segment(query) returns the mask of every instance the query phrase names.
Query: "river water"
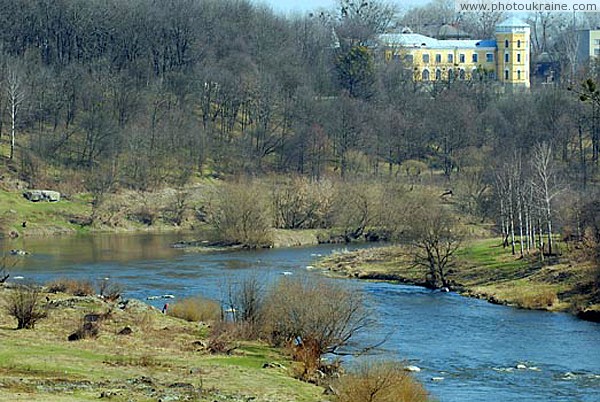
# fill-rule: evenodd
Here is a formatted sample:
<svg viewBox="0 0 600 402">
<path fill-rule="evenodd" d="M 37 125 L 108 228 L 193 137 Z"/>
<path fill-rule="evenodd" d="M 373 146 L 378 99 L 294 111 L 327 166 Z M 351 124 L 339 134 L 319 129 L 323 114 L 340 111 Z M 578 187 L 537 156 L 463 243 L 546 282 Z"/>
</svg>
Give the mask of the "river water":
<svg viewBox="0 0 600 402">
<path fill-rule="evenodd" d="M 417 287 L 339 279 L 363 294 L 378 321 L 378 329 L 362 336 L 360 340 L 366 344 L 388 337 L 379 355 L 401 359 L 421 369 L 416 375 L 438 401 L 600 401 L 600 324 L 581 321 L 569 315 L 513 309 L 449 293 L 433 292 Z M 107 277 L 126 286 L 126 296 L 144 299 L 151 296 L 174 295 L 175 299 L 200 294 L 210 298 L 221 299 L 228 282 L 238 280 L 246 275 L 258 275 L 266 281 L 272 281 L 283 275 L 322 275 L 317 271 L 306 269 L 320 256 L 341 250 L 340 246 L 328 246 L 251 251 L 218 252 L 201 254 L 189 253 L 169 247 L 171 243 L 187 236 L 180 234 L 158 235 L 112 235 L 102 235 L 38 239 L 18 239 L 0 245 L 4 249 L 19 248 L 31 251 L 31 255 L 22 258 L 11 271 L 13 281 L 28 280 L 44 282 L 60 277 L 95 280 Z M 169 299 L 149 300 L 158 308 Z M 517 365 L 528 367 L 517 369 Z"/>
</svg>

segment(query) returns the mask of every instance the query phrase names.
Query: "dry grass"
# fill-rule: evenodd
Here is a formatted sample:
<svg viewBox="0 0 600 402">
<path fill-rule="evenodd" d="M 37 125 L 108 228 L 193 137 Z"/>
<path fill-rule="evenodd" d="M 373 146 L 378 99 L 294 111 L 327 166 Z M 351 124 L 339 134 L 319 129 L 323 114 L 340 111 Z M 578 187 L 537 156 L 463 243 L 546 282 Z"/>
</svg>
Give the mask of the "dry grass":
<svg viewBox="0 0 600 402">
<path fill-rule="evenodd" d="M 91 281 L 87 280 L 79 280 L 64 278 L 60 278 L 50 282 L 46 284 L 47 291 L 50 293 L 64 293 L 71 294 L 77 296 L 87 296 L 95 294 L 95 290 L 93 285 Z"/>
<path fill-rule="evenodd" d="M 111 309 L 111 305 L 100 298 L 92 297 L 79 298 L 68 295 L 47 293 L 41 296 L 50 298 L 48 317 L 39 321 L 33 330 L 15 331 L 15 320 L 0 308 L 0 336 L 2 343 L 0 354 L 0 382 L 6 386 L 0 388 L 0 400 L 47 401 L 73 401 L 96 400 L 103 393 L 108 394 L 118 389 L 118 395 L 112 394 L 112 400 L 198 400 L 198 392 L 202 390 L 201 401 L 215 400 L 268 402 L 273 401 L 308 402 L 320 400 L 323 389 L 296 380 L 278 370 L 267 370 L 262 368 L 265 362 L 281 362 L 287 365 L 292 363 L 282 353 L 257 342 L 231 342 L 224 350 L 236 347 L 231 355 L 205 353 L 190 346 L 198 342 L 211 343 L 205 327 L 166 315 L 142 302 L 130 300 L 124 309 Z M 106 315 L 101 324 L 97 336 L 69 343 L 66 338 L 80 327 L 83 313 Z M 4 304 L 13 290 L 0 286 L 0 305 Z M 129 335 L 117 335 L 126 326 L 133 330 Z M 194 387 L 196 398 L 191 398 L 188 391 Z"/>
<path fill-rule="evenodd" d="M 554 304 L 558 302 L 558 298 L 555 291 L 552 289 L 541 289 L 537 288 L 535 292 L 524 292 L 520 294 L 518 292 L 514 297 L 515 301 L 520 307 L 530 309 L 550 309 Z"/>
<path fill-rule="evenodd" d="M 366 362 L 359 365 L 355 370 L 339 379 L 332 387 L 337 391 L 335 402 L 421 402 L 428 401 L 428 396 L 424 388 L 411 377 L 403 368 L 401 364 L 393 362 Z"/>
<path fill-rule="evenodd" d="M 221 316 L 221 306 L 217 302 L 198 296 L 199 297 L 188 298 L 177 302 L 170 306 L 167 313 L 171 316 L 183 319 L 192 322 L 207 322 L 220 320 Z"/>
</svg>

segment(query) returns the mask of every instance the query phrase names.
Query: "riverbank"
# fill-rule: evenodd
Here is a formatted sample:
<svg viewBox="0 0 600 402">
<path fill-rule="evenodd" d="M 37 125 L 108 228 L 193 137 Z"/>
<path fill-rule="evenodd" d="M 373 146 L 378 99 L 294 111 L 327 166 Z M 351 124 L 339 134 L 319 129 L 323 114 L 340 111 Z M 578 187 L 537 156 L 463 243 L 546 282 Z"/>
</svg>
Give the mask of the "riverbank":
<svg viewBox="0 0 600 402">
<path fill-rule="evenodd" d="M 448 278 L 453 285 L 451 290 L 466 296 L 484 299 L 490 302 L 519 308 L 570 312 L 592 320 L 600 310 L 600 296 L 592 284 L 595 279 L 593 266 L 589 263 L 570 260 L 566 256 L 543 264 L 536 255 L 518 258 L 502 247 L 500 239 L 472 240 L 459 251 L 455 266 L 448 271 Z M 316 266 L 326 270 L 335 275 L 370 280 L 379 280 L 396 282 L 420 286 L 424 286 L 426 271 L 423 267 L 414 266 L 408 246 L 393 246 L 372 248 L 334 254 L 321 260 Z"/>
<path fill-rule="evenodd" d="M 88 195 L 82 194 L 75 195 L 56 203 L 42 202 L 30 202 L 23 197 L 21 192 L 0 190 L 0 205 L 5 212 L 0 212 L 0 240 L 23 237 L 36 237 L 98 233 L 149 233 L 192 232 L 198 233 L 197 238 L 183 243 L 178 246 L 192 252 L 227 250 L 234 249 L 236 245 L 205 246 L 210 241 L 205 238 L 213 230 L 211 226 L 200 221 L 196 215 L 201 213 L 202 192 L 206 190 L 206 186 L 200 186 L 186 190 L 188 201 L 178 223 L 173 222 L 173 212 L 170 206 L 177 197 L 175 190 L 169 189 L 154 193 L 140 194 L 133 192 L 124 192 L 113 195 L 103 208 L 98 221 L 90 225 L 88 221 L 92 213 L 91 202 Z M 321 229 L 304 229 L 298 230 L 272 229 L 272 247 L 277 248 L 315 245 L 338 240 L 342 237 L 333 230 Z M 152 205 L 153 212 L 148 208 L 148 204 Z"/>
<path fill-rule="evenodd" d="M 118 401 L 194 400 L 205 401 L 324 401 L 323 388 L 291 378 L 293 363 L 280 351 L 256 342 L 237 342 L 231 354 L 214 354 L 205 349 L 209 334 L 208 327 L 170 317 L 139 301 L 131 300 L 122 308 L 114 307 L 94 296 L 79 297 L 63 294 L 42 294 L 42 300 L 47 296 L 48 317 L 39 321 L 33 330 L 15 330 L 16 320 L 8 316 L 5 309 L 0 309 L 0 335 L 2 342 L 0 353 L 0 399 L 18 401 L 82 401 L 103 398 Z M 100 317 L 97 336 L 69 342 L 68 336 L 83 326 L 84 316 L 92 314 Z M 2 287 L 0 291 L 2 304 L 13 290 Z"/>
</svg>

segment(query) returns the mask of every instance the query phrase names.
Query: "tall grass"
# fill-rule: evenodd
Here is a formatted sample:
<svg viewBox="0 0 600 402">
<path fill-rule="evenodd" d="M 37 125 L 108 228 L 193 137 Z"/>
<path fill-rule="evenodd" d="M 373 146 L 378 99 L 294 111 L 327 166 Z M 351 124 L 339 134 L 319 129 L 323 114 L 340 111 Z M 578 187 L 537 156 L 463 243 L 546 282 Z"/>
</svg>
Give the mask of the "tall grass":
<svg viewBox="0 0 600 402">
<path fill-rule="evenodd" d="M 191 322 L 210 321 L 218 321 L 221 317 L 221 306 L 217 302 L 203 298 L 203 297 L 199 296 L 185 299 L 183 299 L 171 305 L 167 311 L 168 315 L 186 320 Z"/>
<path fill-rule="evenodd" d="M 409 373 L 405 372 L 401 364 L 396 362 L 366 362 L 361 364 L 349 373 L 341 377 L 333 386 L 337 393 L 334 402 L 424 402 L 429 400 L 427 393 L 422 386 L 411 377 Z"/>
</svg>

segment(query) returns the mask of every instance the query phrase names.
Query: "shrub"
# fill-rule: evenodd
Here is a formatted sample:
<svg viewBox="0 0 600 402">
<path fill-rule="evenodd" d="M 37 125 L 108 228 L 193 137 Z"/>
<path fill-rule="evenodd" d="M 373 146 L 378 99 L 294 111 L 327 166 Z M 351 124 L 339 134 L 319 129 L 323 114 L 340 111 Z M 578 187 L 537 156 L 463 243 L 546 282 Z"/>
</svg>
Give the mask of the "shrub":
<svg viewBox="0 0 600 402">
<path fill-rule="evenodd" d="M 169 307 L 168 315 L 186 320 L 191 322 L 208 321 L 218 321 L 221 316 L 221 307 L 217 302 L 199 297 L 190 298 L 184 299 L 175 303 Z"/>
<path fill-rule="evenodd" d="M 46 285 L 47 291 L 50 293 L 66 293 L 71 294 L 77 296 L 86 296 L 95 294 L 94 286 L 90 281 L 86 280 L 79 280 L 63 278 L 59 278 L 51 282 Z"/>
<path fill-rule="evenodd" d="M 286 277 L 281 279 L 268 293 L 265 303 L 264 332 L 274 346 L 291 345 L 298 360 L 302 361 L 304 365 L 303 377 L 310 377 L 314 369 L 320 367 L 320 357 L 328 353 L 335 353 L 342 347 L 348 348 L 348 343 L 358 333 L 367 329 L 372 323 L 368 312 L 365 308 L 361 294 L 332 281 Z"/>
<path fill-rule="evenodd" d="M 123 291 L 123 287 L 118 283 L 114 282 L 107 278 L 98 281 L 98 285 L 99 295 L 107 301 L 115 301 L 119 299 Z"/>
<path fill-rule="evenodd" d="M 264 300 L 264 295 L 265 291 L 263 283 L 257 275 L 250 275 L 235 283 L 229 283 L 226 298 L 226 303 L 229 310 L 232 314 L 233 321 L 237 324 L 240 331 L 240 335 L 243 335 L 245 339 L 256 339 L 260 334 L 263 316 Z"/>
<path fill-rule="evenodd" d="M 9 295 L 6 302 L 6 310 L 9 315 L 17 319 L 18 322 L 17 329 L 33 329 L 37 321 L 47 316 L 46 309 L 42 307 L 41 292 L 39 287 L 31 285 L 21 285 L 14 289 Z"/>
<path fill-rule="evenodd" d="M 227 354 L 231 354 L 232 351 L 238 348 L 238 344 L 233 342 L 243 337 L 244 325 L 230 322 L 220 321 L 213 326 L 210 333 L 207 350 L 211 353 Z"/>
<path fill-rule="evenodd" d="M 276 228 L 291 229 L 329 228 L 331 224 L 331 217 L 333 202 L 333 187 L 328 181 L 316 182 L 312 182 L 303 177 L 297 177 L 285 182 L 275 185 L 273 192 L 273 202 L 275 218 L 275 224 Z"/>
<path fill-rule="evenodd" d="M 366 362 L 360 364 L 351 372 L 341 377 L 332 387 L 337 393 L 335 402 L 423 402 L 428 400 L 427 394 L 423 387 L 410 376 L 399 363 L 389 362 Z"/>
<path fill-rule="evenodd" d="M 215 228 L 219 237 L 224 241 L 239 244 L 253 248 L 270 246 L 272 242 L 270 208 L 266 191 L 256 183 L 244 184 L 224 184 L 218 192 L 215 206 L 209 215 L 209 221 Z"/>
</svg>

